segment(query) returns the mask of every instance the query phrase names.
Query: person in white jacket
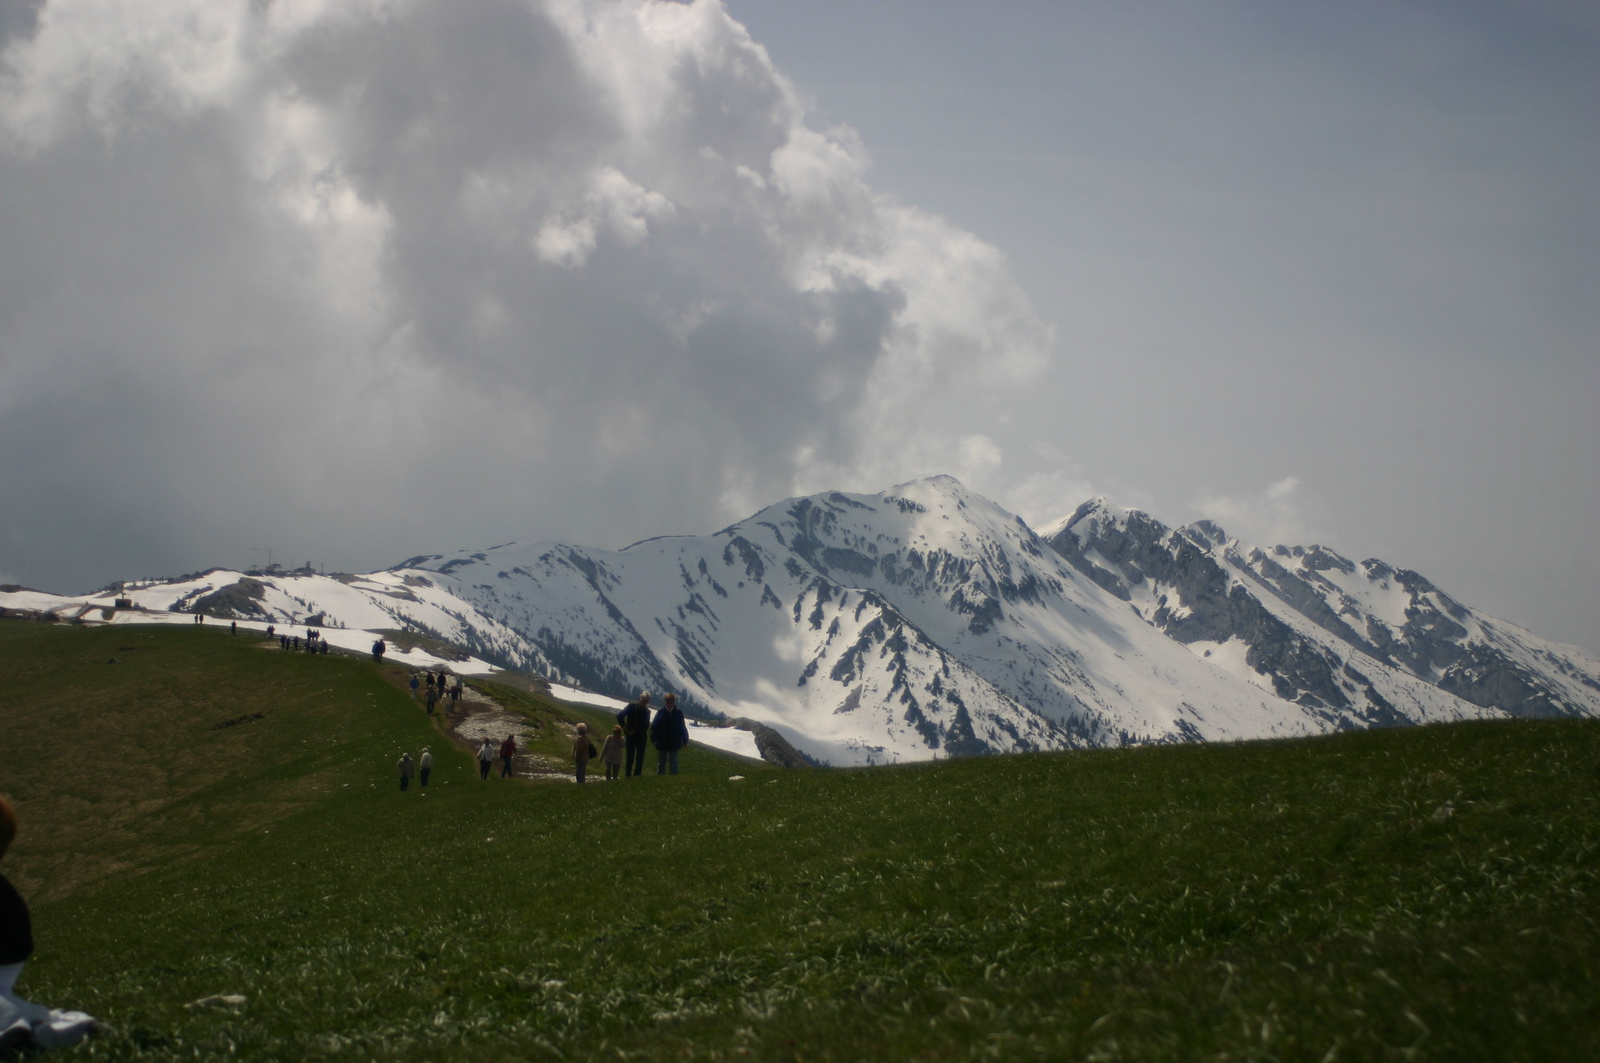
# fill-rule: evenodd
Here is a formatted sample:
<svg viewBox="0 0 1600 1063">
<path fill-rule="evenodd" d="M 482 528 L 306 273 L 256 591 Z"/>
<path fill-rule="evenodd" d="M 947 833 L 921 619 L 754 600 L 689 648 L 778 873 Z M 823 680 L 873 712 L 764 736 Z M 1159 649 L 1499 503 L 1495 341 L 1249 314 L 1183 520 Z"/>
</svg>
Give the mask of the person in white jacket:
<svg viewBox="0 0 1600 1063">
<path fill-rule="evenodd" d="M 418 763 L 418 773 L 420 789 L 426 790 L 433 765 L 433 759 L 430 747 L 423 747 Z"/>
<path fill-rule="evenodd" d="M 476 752 L 480 768 L 480 779 L 486 781 L 495 755 L 495 748 L 486 737 Z"/>
</svg>

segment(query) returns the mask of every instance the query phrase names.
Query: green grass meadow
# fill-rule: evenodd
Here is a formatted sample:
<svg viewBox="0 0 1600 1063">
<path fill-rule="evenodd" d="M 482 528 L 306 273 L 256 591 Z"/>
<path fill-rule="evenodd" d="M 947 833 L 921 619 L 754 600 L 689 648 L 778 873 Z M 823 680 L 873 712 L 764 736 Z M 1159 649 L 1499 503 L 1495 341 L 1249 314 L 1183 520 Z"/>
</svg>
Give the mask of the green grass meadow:
<svg viewBox="0 0 1600 1063">
<path fill-rule="evenodd" d="M 1509 722 L 1347 734 L 1315 740 L 1015 756 L 863 770 L 778 770 L 691 748 L 678 777 L 593 782 L 478 780 L 474 761 L 450 747 L 388 669 L 352 657 L 289 655 L 218 628 L 53 626 L 0 620 L 0 789 L 16 801 L 23 831 L 0 867 L 31 901 L 38 947 L 17 990 L 31 999 L 92 1012 L 114 1030 L 60 1059 L 713 1060 L 1600 1060 L 1600 722 Z M 556 721 L 608 717 L 500 690 L 551 753 L 561 748 Z M 428 794 L 397 791 L 394 759 L 431 743 L 438 763 Z M 237 993 L 242 1004 L 196 1003 Z"/>
</svg>

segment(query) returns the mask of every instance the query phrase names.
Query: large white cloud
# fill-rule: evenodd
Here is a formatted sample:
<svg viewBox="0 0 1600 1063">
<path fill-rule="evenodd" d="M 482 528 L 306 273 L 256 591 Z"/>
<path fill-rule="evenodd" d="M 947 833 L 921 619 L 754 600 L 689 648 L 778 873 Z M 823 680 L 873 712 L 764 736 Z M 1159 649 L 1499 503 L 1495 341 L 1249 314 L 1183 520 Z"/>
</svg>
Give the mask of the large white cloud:
<svg viewBox="0 0 1600 1063">
<path fill-rule="evenodd" d="M 1011 474 L 998 429 L 1011 396 L 1044 368 L 1053 341 L 993 247 L 940 219 L 873 192 L 864 149 L 850 129 L 814 129 L 795 89 L 718 2 L 316 2 L 56 0 L 14 24 L 0 61 L 0 449 L 0 574 L 53 585 L 236 559 L 245 545 L 277 545 L 352 566 L 499 537 L 557 535 L 605 545 L 664 530 L 701 530 L 793 490 L 880 486 L 898 477 L 953 470 L 993 488 Z"/>
</svg>

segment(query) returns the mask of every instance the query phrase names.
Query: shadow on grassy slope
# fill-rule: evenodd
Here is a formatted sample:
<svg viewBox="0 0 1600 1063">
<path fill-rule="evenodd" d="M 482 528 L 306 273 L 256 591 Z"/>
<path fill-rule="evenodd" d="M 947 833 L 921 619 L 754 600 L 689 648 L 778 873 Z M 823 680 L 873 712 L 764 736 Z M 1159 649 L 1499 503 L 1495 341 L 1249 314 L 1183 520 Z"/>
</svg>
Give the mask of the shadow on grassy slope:
<svg viewBox="0 0 1600 1063">
<path fill-rule="evenodd" d="M 21 802 L 25 828 L 7 872 L 59 899 L 35 905 L 40 950 L 23 990 L 102 1015 L 122 1032 L 88 1050 L 103 1058 L 470 1058 L 1053 1059 L 1591 1059 L 1600 1054 L 1595 893 L 1600 845 L 1600 727 L 1592 722 L 1516 722 L 1349 734 L 1323 740 L 1024 756 L 861 771 L 761 772 L 735 784 L 711 754 L 687 775 L 587 787 L 481 784 L 466 757 L 441 766 L 442 782 L 426 800 L 393 792 L 393 750 L 427 740 L 427 718 L 364 662 L 311 658 L 248 653 L 218 635 L 181 629 L 85 631 L 0 624 L 0 666 L 32 693 L 54 688 L 76 702 L 51 711 L 6 702 L 0 771 Z M 173 811 L 143 811 L 114 773 L 72 770 L 44 729 L 98 733 L 103 756 L 158 774 Z M 273 689 L 273 712 L 249 724 L 207 731 L 246 703 L 205 694 Z M 152 635 L 144 674 L 94 660 L 130 632 Z M 200 763 L 232 766 L 198 787 L 193 760 L 168 767 L 175 734 L 194 740 Z M 69 826 L 78 808 L 107 809 L 105 829 Z M 184 1006 L 223 992 L 248 997 L 235 1009 Z M 76 831 L 70 845 L 37 838 L 41 822 Z M 99 860 L 93 882 L 69 871 L 75 859 Z"/>
</svg>

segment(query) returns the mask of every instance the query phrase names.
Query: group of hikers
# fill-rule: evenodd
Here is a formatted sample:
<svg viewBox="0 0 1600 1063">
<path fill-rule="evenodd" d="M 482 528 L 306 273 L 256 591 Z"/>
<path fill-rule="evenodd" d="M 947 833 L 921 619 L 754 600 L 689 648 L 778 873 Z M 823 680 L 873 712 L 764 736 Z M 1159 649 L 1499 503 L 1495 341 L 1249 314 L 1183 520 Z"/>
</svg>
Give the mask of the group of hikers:
<svg viewBox="0 0 1600 1063">
<path fill-rule="evenodd" d="M 456 677 L 453 686 L 449 681 L 450 677 L 443 672 L 437 673 L 431 671 L 424 672 L 426 691 L 424 695 L 420 692 L 425 682 L 419 680 L 416 673 L 412 674 L 409 683 L 412 699 L 425 701 L 428 715 L 433 716 L 439 703 L 447 697 L 450 703 L 446 715 L 454 713 L 464 692 L 464 683 L 460 677 Z"/>
<path fill-rule="evenodd" d="M 607 739 L 600 758 L 606 763 L 608 780 L 623 776 L 639 776 L 643 771 L 647 739 L 657 749 L 657 774 L 679 774 L 679 752 L 689 744 L 688 728 L 674 692 L 665 694 L 662 707 L 651 717 L 650 692 L 642 690 L 637 699 L 618 711 L 612 733 Z M 583 782 L 585 758 L 579 757 L 578 780 Z M 586 726 L 580 723 L 580 733 Z M 575 756 L 579 753 L 575 742 Z"/>
<path fill-rule="evenodd" d="M 673 693 L 665 694 L 661 708 L 651 717 L 650 692 L 646 691 L 616 714 L 616 723 L 600 750 L 595 747 L 586 723 L 578 722 L 572 748 L 577 783 L 585 783 L 588 762 L 598 757 L 605 766 L 607 780 L 642 775 L 647 741 L 657 749 L 657 774 L 678 774 L 680 751 L 689 744 L 689 736 L 686 721 Z"/>
<path fill-rule="evenodd" d="M 643 774 L 647 743 L 657 750 L 657 774 L 679 774 L 679 752 L 689 744 L 688 725 L 673 693 L 664 695 L 662 707 L 651 716 L 651 692 L 645 691 L 616 714 L 616 723 L 600 748 L 596 747 L 585 722 L 578 722 L 571 747 L 577 783 L 585 783 L 589 761 L 598 759 L 605 765 L 607 781 Z M 486 780 L 497 755 L 501 762 L 500 778 L 513 777 L 513 759 L 519 748 L 514 735 L 507 734 L 497 749 L 492 740 L 486 736 L 476 750 L 481 780 Z M 426 790 L 434 763 L 430 748 L 425 747 L 415 761 L 407 751 L 397 761 L 400 791 L 407 791 L 412 777 L 417 777 L 421 789 Z M 428 681 L 428 712 L 432 716 L 437 698 L 442 696 L 448 681 L 442 673 L 435 679 L 430 671 Z M 453 707 L 463 687 L 459 678 L 450 692 Z M 420 684 L 414 674 L 410 682 L 414 699 Z"/>
<path fill-rule="evenodd" d="M 278 632 L 274 623 L 266 626 L 265 635 L 269 639 L 277 636 L 282 650 L 315 654 L 328 654 L 330 646 L 320 630 L 309 626 L 304 637 Z M 381 639 L 373 646 L 374 659 L 381 659 L 383 643 Z M 203 624 L 206 618 L 206 613 L 198 609 L 194 615 L 196 624 Z M 229 623 L 229 633 L 236 636 L 239 630 L 237 621 L 232 619 Z"/>
<path fill-rule="evenodd" d="M 265 632 L 269 639 L 276 633 L 279 639 L 281 648 L 286 651 L 299 652 L 303 651 L 312 654 L 328 654 L 329 644 L 318 629 L 308 628 L 303 640 L 300 636 L 276 632 L 275 625 L 269 625 Z"/>
</svg>

